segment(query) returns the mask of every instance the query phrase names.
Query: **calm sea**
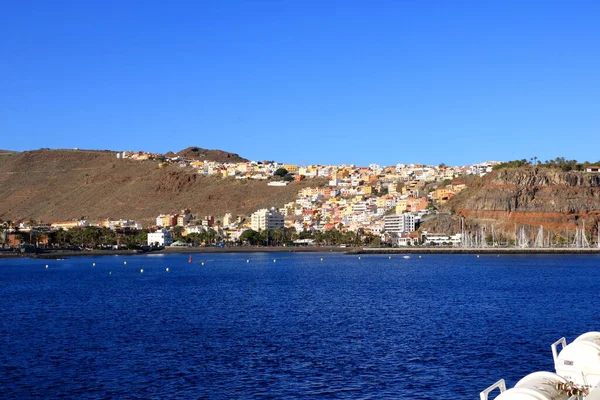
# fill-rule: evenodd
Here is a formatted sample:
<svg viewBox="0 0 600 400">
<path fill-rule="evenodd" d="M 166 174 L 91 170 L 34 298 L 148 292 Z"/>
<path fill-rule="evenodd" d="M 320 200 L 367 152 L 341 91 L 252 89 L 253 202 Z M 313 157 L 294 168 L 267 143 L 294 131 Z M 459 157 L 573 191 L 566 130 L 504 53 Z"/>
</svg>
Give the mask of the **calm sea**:
<svg viewBox="0 0 600 400">
<path fill-rule="evenodd" d="M 400 256 L 350 256 L 335 254 L 198 254 L 190 264 L 187 255 L 79 258 L 62 260 L 0 259 L 0 398 L 160 398 L 318 398 L 477 399 L 480 391 L 502 377 L 510 386 L 527 373 L 553 368 L 550 344 L 564 335 L 570 341 L 583 332 L 599 330 L 600 256 L 491 256 L 427 255 L 405 259 Z"/>
</svg>

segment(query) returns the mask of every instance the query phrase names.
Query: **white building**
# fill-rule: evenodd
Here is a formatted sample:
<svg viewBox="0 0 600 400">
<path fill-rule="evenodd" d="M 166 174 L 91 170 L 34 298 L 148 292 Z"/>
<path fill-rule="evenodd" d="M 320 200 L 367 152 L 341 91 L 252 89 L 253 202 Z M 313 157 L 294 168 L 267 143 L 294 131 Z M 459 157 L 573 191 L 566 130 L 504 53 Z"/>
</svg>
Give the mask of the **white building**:
<svg viewBox="0 0 600 400">
<path fill-rule="evenodd" d="M 132 220 L 126 220 L 120 219 L 122 220 L 107 220 L 102 224 L 104 225 L 108 228 L 112 230 L 115 230 L 120 228 L 125 229 L 133 229 L 140 230 L 142 229 L 142 225 Z"/>
<path fill-rule="evenodd" d="M 408 234 L 404 233 L 406 234 L 394 234 L 391 239 L 392 246 L 395 247 L 400 247 L 417 245 L 418 243 L 418 239 L 412 237 Z"/>
<path fill-rule="evenodd" d="M 147 242 L 149 246 L 170 246 L 173 242 L 173 238 L 171 233 L 166 229 L 162 229 L 155 232 L 149 233 L 147 237 Z"/>
<path fill-rule="evenodd" d="M 226 213 L 223 218 L 223 224 L 224 226 L 228 226 L 234 222 L 235 220 L 232 216 L 232 214 L 230 213 Z"/>
<path fill-rule="evenodd" d="M 454 235 L 450 235 L 431 233 L 427 233 L 426 230 L 423 234 L 426 245 L 449 245 L 458 246 L 461 242 L 462 235 L 459 233 Z"/>
<path fill-rule="evenodd" d="M 276 208 L 272 207 L 271 209 L 262 209 L 257 211 L 251 215 L 251 229 L 256 231 L 265 230 L 272 230 L 284 227 L 284 216 Z"/>
<path fill-rule="evenodd" d="M 198 233 L 198 234 L 202 233 L 208 229 L 201 225 L 194 225 L 192 226 L 188 225 L 187 227 L 186 225 L 184 232 L 183 231 L 184 236 L 194 233 Z"/>
<path fill-rule="evenodd" d="M 404 213 L 402 214 L 386 216 L 384 219 L 384 229 L 386 233 L 406 233 L 415 231 L 415 218 L 412 214 L 408 213 Z"/>
<path fill-rule="evenodd" d="M 363 202 L 354 203 L 352 206 L 352 209 L 354 213 L 361 214 L 366 213 L 367 209 L 367 203 L 363 201 Z"/>
</svg>

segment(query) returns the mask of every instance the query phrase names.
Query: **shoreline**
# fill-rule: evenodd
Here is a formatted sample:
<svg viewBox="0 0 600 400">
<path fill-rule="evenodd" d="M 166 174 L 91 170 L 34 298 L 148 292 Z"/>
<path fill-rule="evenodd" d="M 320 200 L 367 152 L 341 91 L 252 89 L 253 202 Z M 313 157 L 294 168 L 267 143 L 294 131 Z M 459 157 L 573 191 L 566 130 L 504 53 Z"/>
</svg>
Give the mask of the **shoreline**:
<svg viewBox="0 0 600 400">
<path fill-rule="evenodd" d="M 496 248 L 451 248 L 419 247 L 393 248 L 372 248 L 365 247 L 350 250 L 345 254 L 438 254 L 459 254 L 494 255 L 498 254 L 521 255 L 554 255 L 569 254 L 573 255 L 580 254 L 600 254 L 600 248 Z"/>
<path fill-rule="evenodd" d="M 205 253 L 209 254 L 220 253 L 305 253 L 328 252 L 344 253 L 348 251 L 348 247 L 324 246 L 288 247 L 277 246 L 271 247 L 168 247 L 157 250 L 149 251 L 127 250 L 54 250 L 45 250 L 38 252 L 23 253 L 8 251 L 0 251 L 0 259 L 17 258 L 29 258 L 52 259 L 73 257 L 98 256 L 126 256 L 152 254 L 201 254 Z"/>
<path fill-rule="evenodd" d="M 453 248 L 417 247 L 395 248 L 345 247 L 334 246 L 277 247 L 168 247 L 151 251 L 127 250 L 55 250 L 45 250 L 38 252 L 24 253 L 9 251 L 0 251 L 0 259 L 17 258 L 29 258 L 52 259 L 73 257 L 98 256 L 126 256 L 150 254 L 203 254 L 228 253 L 232 254 L 239 253 L 321 253 L 328 252 L 343 253 L 347 255 L 361 255 L 378 254 L 382 255 L 399 254 L 464 254 L 487 255 L 578 255 L 600 254 L 600 248 Z"/>
</svg>

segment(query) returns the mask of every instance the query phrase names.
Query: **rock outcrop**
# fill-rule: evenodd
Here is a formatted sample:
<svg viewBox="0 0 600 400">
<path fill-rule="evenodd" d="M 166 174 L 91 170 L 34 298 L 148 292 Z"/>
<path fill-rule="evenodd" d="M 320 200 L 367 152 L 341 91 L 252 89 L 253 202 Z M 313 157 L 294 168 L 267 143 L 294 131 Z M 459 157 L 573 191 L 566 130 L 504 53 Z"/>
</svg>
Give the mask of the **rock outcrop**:
<svg viewBox="0 0 600 400">
<path fill-rule="evenodd" d="M 546 168 L 523 167 L 512 169 L 508 168 L 495 171 L 475 182 L 467 189 L 463 191 L 450 200 L 447 206 L 456 214 L 453 232 L 458 232 L 459 227 L 458 218 L 463 217 L 469 227 L 494 226 L 497 232 L 503 232 L 509 236 L 515 231 L 515 225 L 524 225 L 536 229 L 540 226 L 557 234 L 583 227 L 584 221 L 589 232 L 597 229 L 596 225 L 600 219 L 600 174 L 573 171 L 569 172 Z M 436 221 L 432 220 L 429 227 L 433 231 L 436 227 Z M 444 225 L 448 226 L 447 220 Z"/>
<path fill-rule="evenodd" d="M 248 160 L 234 153 L 227 152 L 220 150 L 212 150 L 200 148 L 201 147 L 192 146 L 180 151 L 176 153 L 168 153 L 167 156 L 177 156 L 189 159 L 194 159 L 202 161 L 211 161 L 223 163 L 230 163 L 247 162 Z"/>
</svg>

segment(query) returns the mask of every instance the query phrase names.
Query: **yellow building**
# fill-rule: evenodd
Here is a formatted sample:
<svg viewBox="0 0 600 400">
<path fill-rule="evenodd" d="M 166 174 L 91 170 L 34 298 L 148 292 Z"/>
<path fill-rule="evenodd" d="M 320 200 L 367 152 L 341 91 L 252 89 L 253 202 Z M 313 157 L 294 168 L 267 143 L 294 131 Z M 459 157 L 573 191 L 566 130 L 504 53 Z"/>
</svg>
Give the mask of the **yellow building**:
<svg viewBox="0 0 600 400">
<path fill-rule="evenodd" d="M 353 209 L 352 205 L 347 205 L 341 212 L 342 216 L 349 216 L 353 214 Z"/>
<path fill-rule="evenodd" d="M 307 167 L 299 167 L 298 172 L 298 174 L 303 175 L 308 175 L 308 173 L 309 171 Z"/>
<path fill-rule="evenodd" d="M 288 164 L 284 164 L 283 168 L 287 170 L 290 173 L 298 173 L 299 168 L 298 165 Z"/>
<path fill-rule="evenodd" d="M 162 218 L 162 226 L 167 227 L 174 225 L 173 221 L 176 225 L 176 223 L 174 216 L 170 215 L 164 215 Z"/>
<path fill-rule="evenodd" d="M 437 189 L 431 194 L 432 199 L 438 201 L 438 202 L 443 204 L 447 202 L 455 193 L 454 192 L 451 188 L 447 187 L 443 188 Z"/>
<path fill-rule="evenodd" d="M 65 230 L 71 229 L 80 226 L 79 223 L 79 221 L 70 221 L 68 222 L 61 222 L 53 223 L 50 225 L 54 228 L 61 228 Z"/>
<path fill-rule="evenodd" d="M 407 209 L 407 203 L 408 203 L 406 199 L 400 199 L 396 201 L 396 205 L 395 210 L 396 214 L 400 214 L 406 211 Z"/>
<path fill-rule="evenodd" d="M 401 183 L 390 183 L 388 186 L 388 192 L 390 195 L 394 195 L 399 193 L 402 191 L 402 187 L 403 187 Z"/>
</svg>

